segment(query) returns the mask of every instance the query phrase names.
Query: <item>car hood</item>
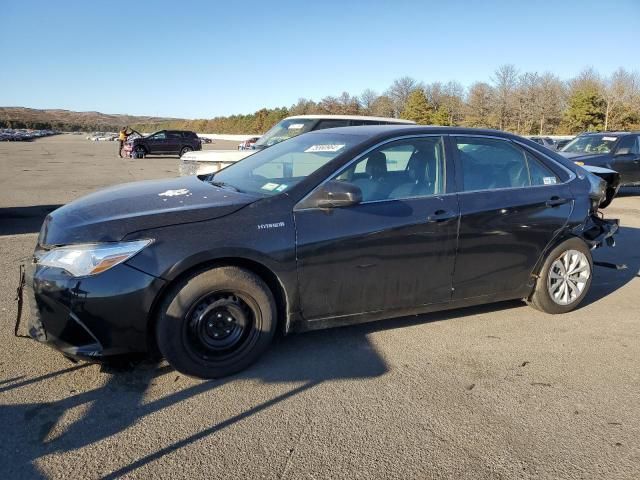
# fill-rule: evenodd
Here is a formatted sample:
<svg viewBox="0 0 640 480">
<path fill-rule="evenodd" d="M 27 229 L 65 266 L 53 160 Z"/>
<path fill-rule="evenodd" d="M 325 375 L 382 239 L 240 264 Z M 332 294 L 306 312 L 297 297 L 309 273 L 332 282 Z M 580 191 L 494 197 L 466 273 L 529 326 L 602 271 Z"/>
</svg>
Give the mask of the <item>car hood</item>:
<svg viewBox="0 0 640 480">
<path fill-rule="evenodd" d="M 575 153 L 571 152 L 557 152 L 566 158 L 574 162 L 579 161 L 588 164 L 602 166 L 608 163 L 610 159 L 610 155 L 606 154 L 597 153 L 593 154 Z"/>
<path fill-rule="evenodd" d="M 47 246 L 77 243 L 119 241 L 132 232 L 165 226 L 213 219 L 230 214 L 260 198 L 214 186 L 195 177 L 182 177 L 180 178 L 129 183 L 111 187 L 80 198 L 50 213 L 45 219 L 38 241 L 39 245 Z"/>
</svg>

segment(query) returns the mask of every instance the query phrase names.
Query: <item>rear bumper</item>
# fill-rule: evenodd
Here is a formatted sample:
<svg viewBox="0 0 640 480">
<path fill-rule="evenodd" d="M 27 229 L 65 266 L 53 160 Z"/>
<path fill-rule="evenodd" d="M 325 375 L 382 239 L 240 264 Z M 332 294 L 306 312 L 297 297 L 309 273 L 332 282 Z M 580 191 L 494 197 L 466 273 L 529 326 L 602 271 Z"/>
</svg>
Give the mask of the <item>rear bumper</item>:
<svg viewBox="0 0 640 480">
<path fill-rule="evenodd" d="M 123 264 L 94 277 L 74 278 L 57 269 L 31 265 L 27 268 L 23 288 L 23 297 L 28 306 L 24 311 L 28 315 L 27 328 L 30 337 L 55 349 L 72 358 L 95 360 L 117 355 L 148 351 L 148 317 L 154 300 L 165 282 Z"/>
<path fill-rule="evenodd" d="M 581 227 L 580 231 L 576 232 L 589 246 L 592 249 L 600 247 L 604 245 L 614 246 L 615 244 L 613 237 L 619 230 L 619 219 L 604 219 L 594 215 L 591 215 Z"/>
</svg>

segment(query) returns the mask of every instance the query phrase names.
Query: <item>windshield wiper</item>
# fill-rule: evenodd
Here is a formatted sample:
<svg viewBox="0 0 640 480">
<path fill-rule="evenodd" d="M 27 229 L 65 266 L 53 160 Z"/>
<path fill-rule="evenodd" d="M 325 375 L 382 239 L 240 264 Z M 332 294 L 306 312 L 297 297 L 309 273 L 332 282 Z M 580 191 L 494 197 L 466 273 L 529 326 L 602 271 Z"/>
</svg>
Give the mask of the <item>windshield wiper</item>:
<svg viewBox="0 0 640 480">
<path fill-rule="evenodd" d="M 211 180 L 210 183 L 215 186 L 220 188 L 227 189 L 238 192 L 240 192 L 240 190 L 236 187 L 230 184 L 221 181 L 217 181 Z"/>
</svg>

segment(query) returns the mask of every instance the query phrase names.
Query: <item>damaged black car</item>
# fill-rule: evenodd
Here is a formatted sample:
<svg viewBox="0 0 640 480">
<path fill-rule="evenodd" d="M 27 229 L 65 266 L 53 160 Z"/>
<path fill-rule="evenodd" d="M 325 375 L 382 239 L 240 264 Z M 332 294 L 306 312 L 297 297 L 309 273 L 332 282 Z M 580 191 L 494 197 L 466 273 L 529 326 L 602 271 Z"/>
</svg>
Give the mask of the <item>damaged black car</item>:
<svg viewBox="0 0 640 480">
<path fill-rule="evenodd" d="M 543 312 L 558 314 L 574 310 L 587 295 L 594 273 L 591 249 L 612 244 L 618 220 L 605 220 L 599 210 L 607 200 L 608 182 L 530 140 L 498 131 L 442 127 L 376 126 L 329 129 L 301 135 L 259 152 L 212 175 L 122 184 L 85 196 L 49 214 L 44 223 L 21 291 L 30 305 L 29 335 L 76 359 L 100 360 L 123 354 L 159 351 L 177 371 L 204 378 L 225 376 L 244 369 L 265 351 L 277 330 L 286 333 L 416 314 L 518 298 Z M 611 182 L 617 174 L 602 168 Z"/>
</svg>

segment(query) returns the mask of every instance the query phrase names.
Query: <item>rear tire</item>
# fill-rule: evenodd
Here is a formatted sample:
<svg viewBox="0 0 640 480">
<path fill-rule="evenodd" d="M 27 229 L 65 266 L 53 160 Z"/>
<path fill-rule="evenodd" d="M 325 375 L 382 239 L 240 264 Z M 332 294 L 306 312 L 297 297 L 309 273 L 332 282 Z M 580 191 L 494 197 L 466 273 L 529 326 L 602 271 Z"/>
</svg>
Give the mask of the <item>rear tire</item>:
<svg viewBox="0 0 640 480">
<path fill-rule="evenodd" d="M 562 243 L 551 251 L 548 255 L 539 274 L 534 291 L 527 303 L 535 309 L 551 314 L 566 313 L 576 308 L 582 301 L 587 294 L 591 285 L 593 273 L 593 263 L 591 253 L 585 242 L 578 238 L 572 238 Z"/>
<path fill-rule="evenodd" d="M 180 152 L 179 156 L 182 157 L 185 153 L 193 151 L 194 150 L 190 147 L 186 146 L 185 147 L 184 146 Z"/>
<path fill-rule="evenodd" d="M 165 358 L 175 369 L 184 374 L 202 378 L 219 378 L 241 371 L 254 362 L 268 347 L 275 333 L 277 321 L 276 304 L 270 289 L 259 277 L 247 270 L 235 267 L 220 267 L 195 273 L 175 286 L 169 293 L 160 308 L 156 331 L 158 348 Z"/>
</svg>

